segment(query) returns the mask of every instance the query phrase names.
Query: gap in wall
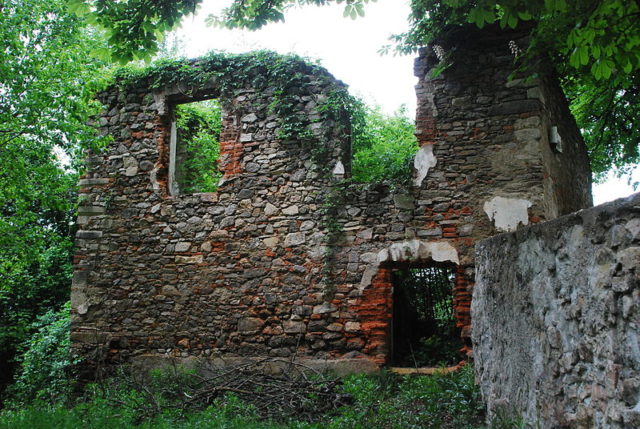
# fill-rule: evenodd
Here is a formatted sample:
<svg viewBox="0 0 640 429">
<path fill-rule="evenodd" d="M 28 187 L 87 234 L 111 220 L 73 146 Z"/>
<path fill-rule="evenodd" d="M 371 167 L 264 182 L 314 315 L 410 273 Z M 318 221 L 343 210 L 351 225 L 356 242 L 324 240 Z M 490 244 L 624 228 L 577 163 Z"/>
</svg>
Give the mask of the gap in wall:
<svg viewBox="0 0 640 429">
<path fill-rule="evenodd" d="M 215 192 L 222 176 L 218 163 L 220 156 L 220 138 L 222 126 L 222 107 L 216 98 L 207 100 L 180 104 L 174 106 L 174 118 L 172 122 L 170 164 L 170 186 L 172 195 L 179 195 L 209 192 Z"/>
<path fill-rule="evenodd" d="M 464 345 L 460 337 L 460 333 L 456 326 L 453 305 L 453 293 L 455 278 L 455 267 L 431 264 L 394 270 L 392 278 L 393 284 L 392 362 L 394 367 L 430 367 L 456 365 L 461 359 L 459 351 Z"/>
</svg>

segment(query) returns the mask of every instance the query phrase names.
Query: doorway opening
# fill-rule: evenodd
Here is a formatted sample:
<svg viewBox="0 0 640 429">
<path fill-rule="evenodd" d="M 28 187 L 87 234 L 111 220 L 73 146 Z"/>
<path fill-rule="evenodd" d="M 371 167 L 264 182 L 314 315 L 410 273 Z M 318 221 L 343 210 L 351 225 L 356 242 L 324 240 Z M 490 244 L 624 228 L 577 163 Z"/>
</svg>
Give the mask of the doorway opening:
<svg viewBox="0 0 640 429">
<path fill-rule="evenodd" d="M 413 266 L 395 270 L 392 275 L 393 289 L 392 354 L 391 362 L 394 367 L 431 367 L 456 365 L 461 359 L 460 350 L 464 345 L 456 325 L 453 304 L 453 294 L 455 279 L 455 266 L 430 264 L 423 266 Z"/>
</svg>

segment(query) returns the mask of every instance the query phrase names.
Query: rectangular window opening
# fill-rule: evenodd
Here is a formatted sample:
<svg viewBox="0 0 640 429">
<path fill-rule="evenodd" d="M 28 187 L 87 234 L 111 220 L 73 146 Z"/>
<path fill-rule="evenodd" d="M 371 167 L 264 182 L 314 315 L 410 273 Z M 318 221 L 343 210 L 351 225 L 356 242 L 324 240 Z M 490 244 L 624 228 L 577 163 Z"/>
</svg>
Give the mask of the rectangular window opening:
<svg viewBox="0 0 640 429">
<path fill-rule="evenodd" d="M 214 99 L 175 105 L 171 129 L 170 143 L 169 190 L 171 195 L 179 195 L 210 192 L 216 192 L 222 174 L 218 165 L 220 154 L 220 138 L 222 126 L 222 109 L 218 100 Z"/>
<path fill-rule="evenodd" d="M 456 326 L 453 305 L 453 295 L 455 272 L 454 267 L 428 266 L 419 268 L 406 268 L 393 271 L 393 282 L 392 365 L 396 367 L 435 367 L 456 365 L 461 359 L 460 350 L 464 345 Z"/>
</svg>

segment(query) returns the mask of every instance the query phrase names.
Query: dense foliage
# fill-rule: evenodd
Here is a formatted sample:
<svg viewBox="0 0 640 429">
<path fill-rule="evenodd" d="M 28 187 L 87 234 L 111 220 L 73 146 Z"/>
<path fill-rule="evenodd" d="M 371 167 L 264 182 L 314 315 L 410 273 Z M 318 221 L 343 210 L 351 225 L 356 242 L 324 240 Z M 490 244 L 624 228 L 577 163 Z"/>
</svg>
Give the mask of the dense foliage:
<svg viewBox="0 0 640 429">
<path fill-rule="evenodd" d="M 164 377 L 130 388 L 131 384 L 113 380 L 94 387 L 86 399 L 69 408 L 62 405 L 37 403 L 17 410 L 7 410 L 0 413 L 0 428 L 19 428 L 49 427 L 74 429 L 80 427 L 121 428 L 273 428 L 324 429 L 363 428 L 422 428 L 459 429 L 484 427 L 483 407 L 473 379 L 472 367 L 465 367 L 460 372 L 430 376 L 399 376 L 386 372 L 376 375 L 353 375 L 345 378 L 339 389 L 342 396 L 351 398 L 351 405 L 343 406 L 337 414 L 315 415 L 313 421 L 282 419 L 260 420 L 251 406 L 238 400 L 236 396 L 217 397 L 205 410 L 172 405 L 188 403 L 188 399 L 180 394 L 188 376 L 183 374 L 173 381 Z M 158 410 L 151 415 L 147 411 L 152 408 Z M 172 392 L 166 386 L 175 386 Z M 313 403 L 315 398 L 306 398 Z M 516 427 L 511 424 L 502 427 Z"/>
<path fill-rule="evenodd" d="M 136 59 L 150 59 L 152 55 L 159 51 L 162 38 L 164 33 L 176 27 L 182 17 L 195 12 L 197 6 L 203 0 L 129 0 L 125 1 L 111 0 L 68 0 L 69 10 L 73 13 L 85 17 L 88 23 L 97 25 L 106 30 L 106 36 L 110 46 L 112 57 L 124 63 Z"/>
<path fill-rule="evenodd" d="M 177 27 L 183 17 L 195 13 L 203 0 L 67 0 L 71 11 L 85 18 L 88 23 L 96 25 L 106 30 L 112 58 L 124 63 L 136 59 L 149 59 L 160 50 L 165 33 Z M 210 22 L 232 28 L 239 27 L 257 29 L 270 22 L 283 21 L 285 8 L 294 4 L 309 4 L 322 5 L 333 2 L 345 4 L 344 15 L 353 18 L 364 15 L 364 5 L 371 0 L 236 0 L 226 9 L 221 17 L 209 17 Z"/>
<path fill-rule="evenodd" d="M 181 161 L 178 165 L 177 175 L 180 189 L 183 193 L 214 192 L 222 175 L 217 166 L 220 153 L 220 146 L 219 141 L 221 129 L 221 107 L 214 99 L 200 102 L 178 105 L 176 109 L 176 120 L 178 139 L 178 151 Z"/>
<path fill-rule="evenodd" d="M 81 147 L 98 144 L 94 129 L 86 123 L 97 104 L 92 101 L 93 92 L 99 85 L 100 62 L 92 58 L 88 53 L 99 46 L 93 34 L 84 30 L 77 18 L 67 14 L 64 5 L 55 0 L 11 0 L 0 3 L 0 40 L 4 41 L 0 55 L 0 368 L 0 392 L 11 379 L 15 365 L 14 359 L 17 347 L 26 340 L 33 331 L 32 324 L 38 316 L 58 307 L 68 300 L 71 271 L 71 253 L 77 174 L 75 168 Z"/>
<path fill-rule="evenodd" d="M 20 365 L 15 384 L 10 387 L 9 391 L 10 403 L 14 406 L 20 406 L 36 401 L 42 401 L 52 403 L 63 401 L 70 396 L 71 390 L 70 370 L 72 363 L 70 351 L 70 306 L 68 302 L 58 311 L 51 310 L 41 316 L 33 323 L 32 327 L 35 333 L 20 345 L 18 361 Z"/>
<path fill-rule="evenodd" d="M 413 119 L 409 118 L 404 106 L 392 115 L 387 115 L 382 112 L 379 107 L 370 107 L 361 104 L 353 113 L 354 117 L 362 118 L 354 121 L 352 173 L 354 181 L 366 183 L 384 182 L 398 184 L 406 184 L 412 179 L 412 162 L 418 147 L 415 135 L 415 125 Z"/>
</svg>

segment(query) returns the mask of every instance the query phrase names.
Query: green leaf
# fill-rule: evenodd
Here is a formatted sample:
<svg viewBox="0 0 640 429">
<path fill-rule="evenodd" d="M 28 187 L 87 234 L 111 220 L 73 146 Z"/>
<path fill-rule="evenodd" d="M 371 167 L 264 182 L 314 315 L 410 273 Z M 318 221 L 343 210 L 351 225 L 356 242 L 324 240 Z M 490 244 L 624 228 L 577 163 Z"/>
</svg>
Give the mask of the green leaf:
<svg viewBox="0 0 640 429">
<path fill-rule="evenodd" d="M 578 53 L 580 65 L 584 65 L 588 64 L 589 60 L 588 50 L 589 52 L 588 46 L 584 45 L 583 45 L 578 48 Z"/>
<path fill-rule="evenodd" d="M 470 11 L 469 16 L 469 21 L 473 23 L 479 27 L 479 28 L 483 28 L 485 24 L 484 16 L 483 16 L 482 12 L 479 8 L 475 7 Z"/>
<path fill-rule="evenodd" d="M 495 22 L 496 18 L 496 15 L 494 11 L 490 9 L 483 9 L 482 14 L 484 21 L 490 24 Z"/>
<path fill-rule="evenodd" d="M 567 10 L 567 5 L 565 0 L 555 0 L 555 7 L 557 11 L 562 12 L 566 12 Z"/>
<path fill-rule="evenodd" d="M 601 79 L 602 75 L 601 66 L 601 62 L 599 61 L 597 61 L 593 63 L 591 68 L 591 72 L 596 79 L 599 80 Z"/>
<path fill-rule="evenodd" d="M 606 59 L 602 61 L 601 71 L 604 78 L 607 79 L 610 77 L 615 66 L 615 64 L 611 61 L 612 60 Z"/>
<path fill-rule="evenodd" d="M 525 21 L 531 20 L 533 17 L 534 16 L 525 11 L 519 11 L 518 14 L 519 19 Z"/>
<path fill-rule="evenodd" d="M 570 56 L 569 62 L 572 67 L 577 68 L 580 66 L 580 62 L 579 49 L 576 47 L 572 52 Z"/>
</svg>

